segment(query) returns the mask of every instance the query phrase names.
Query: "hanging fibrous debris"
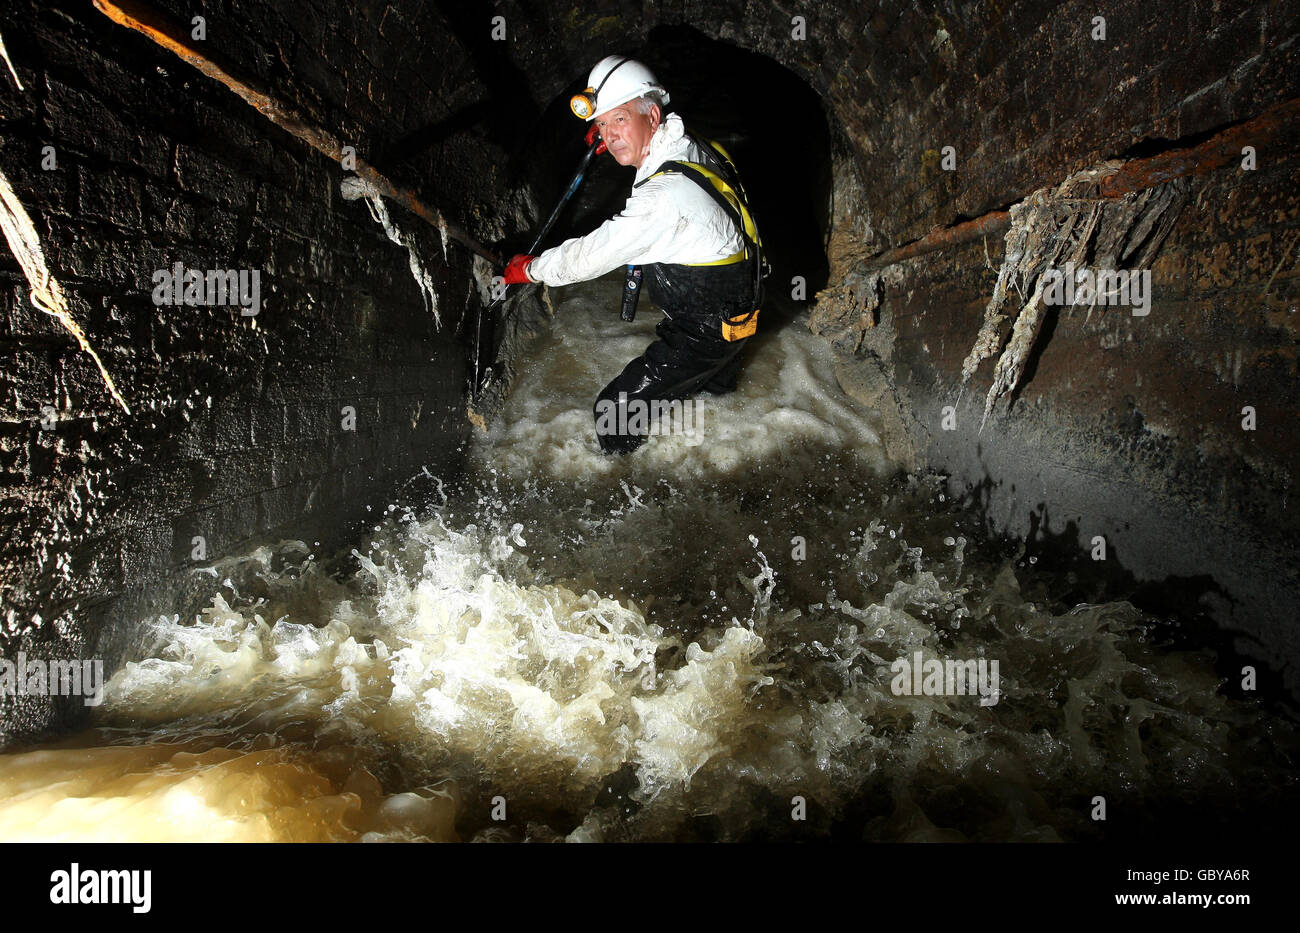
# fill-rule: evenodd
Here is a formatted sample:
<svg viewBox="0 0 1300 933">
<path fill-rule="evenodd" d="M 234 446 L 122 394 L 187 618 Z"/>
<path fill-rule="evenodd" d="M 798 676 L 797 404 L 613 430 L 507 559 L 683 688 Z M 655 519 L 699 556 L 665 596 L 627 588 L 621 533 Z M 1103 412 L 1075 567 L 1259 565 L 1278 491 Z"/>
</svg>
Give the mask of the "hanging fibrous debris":
<svg viewBox="0 0 1300 933">
<path fill-rule="evenodd" d="M 967 383 L 982 361 L 998 352 L 1003 324 L 1010 318 L 1014 321 L 1011 334 L 1001 351 L 987 397 L 981 429 L 998 401 L 1018 386 L 1046 313 L 1045 288 L 1051 288 L 1052 278 L 1044 273 L 1089 269 L 1134 272 L 1149 268 L 1187 199 L 1188 183 L 1184 178 L 1114 198 L 1101 197 L 1100 184 L 1121 166 L 1121 162 L 1106 162 L 1072 175 L 1054 189 L 1041 188 L 1010 209 L 1011 225 L 1005 234 L 1003 262 L 976 341 L 962 366 L 962 382 Z M 1098 304 L 1107 305 L 1107 295 L 1094 290 L 1087 303 L 1086 321 Z"/>
<path fill-rule="evenodd" d="M 24 87 L 19 76 L 10 59 L 2 37 L 0 37 L 0 56 L 4 61 L 13 79 L 19 90 L 24 90 Z"/>
<path fill-rule="evenodd" d="M 35 307 L 52 316 L 75 338 L 80 346 L 94 361 L 110 393 L 123 410 L 129 414 L 130 410 L 106 369 L 80 327 L 70 314 L 66 297 L 60 284 L 52 275 L 47 267 L 38 235 L 30 217 L 17 197 L 4 173 L 0 170 L 0 224 L 11 251 L 18 261 L 30 286 L 30 300 Z"/>
<path fill-rule="evenodd" d="M 341 183 L 341 193 L 345 200 L 365 199 L 372 218 L 381 225 L 390 240 L 406 248 L 408 253 L 410 269 L 423 298 L 427 310 L 432 312 L 437 330 L 441 328 L 437 294 L 432 278 L 419 256 L 415 236 L 401 230 L 390 217 L 380 193 L 359 176 L 347 176 Z M 440 232 L 442 236 L 444 260 L 446 256 L 447 231 L 445 225 L 440 225 Z"/>
</svg>

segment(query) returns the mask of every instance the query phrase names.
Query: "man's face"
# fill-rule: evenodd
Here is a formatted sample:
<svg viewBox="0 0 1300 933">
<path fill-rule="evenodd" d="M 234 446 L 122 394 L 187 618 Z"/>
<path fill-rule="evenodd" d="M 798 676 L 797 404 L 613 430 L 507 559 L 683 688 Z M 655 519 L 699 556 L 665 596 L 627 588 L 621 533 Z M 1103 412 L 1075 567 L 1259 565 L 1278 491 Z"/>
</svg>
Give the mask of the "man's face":
<svg viewBox="0 0 1300 933">
<path fill-rule="evenodd" d="M 594 121 L 611 154 L 620 165 L 629 165 L 640 168 L 648 152 L 649 143 L 660 123 L 662 113 L 657 105 L 652 105 L 649 113 L 639 113 L 634 102 L 627 102 L 596 116 Z"/>
</svg>

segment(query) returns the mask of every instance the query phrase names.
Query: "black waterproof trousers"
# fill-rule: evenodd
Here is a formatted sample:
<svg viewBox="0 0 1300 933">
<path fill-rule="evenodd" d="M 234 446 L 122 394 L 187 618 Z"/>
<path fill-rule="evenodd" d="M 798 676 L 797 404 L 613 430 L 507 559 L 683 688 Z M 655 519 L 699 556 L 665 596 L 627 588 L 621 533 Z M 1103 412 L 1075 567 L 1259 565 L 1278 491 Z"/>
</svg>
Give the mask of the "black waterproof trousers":
<svg viewBox="0 0 1300 933">
<path fill-rule="evenodd" d="M 686 398 L 703 389 L 715 394 L 723 394 L 735 388 L 743 347 L 749 338 L 728 342 L 721 337 L 720 320 L 680 315 L 661 321 L 656 327 L 657 338 L 641 356 L 628 363 L 621 373 L 602 390 L 593 409 L 597 423 L 597 437 L 603 451 L 609 454 L 633 453 L 645 440 L 647 435 L 623 430 L 630 425 L 625 406 L 637 399 L 641 405 Z M 614 417 L 601 417 L 603 411 L 608 412 L 611 405 L 625 408 Z"/>
</svg>

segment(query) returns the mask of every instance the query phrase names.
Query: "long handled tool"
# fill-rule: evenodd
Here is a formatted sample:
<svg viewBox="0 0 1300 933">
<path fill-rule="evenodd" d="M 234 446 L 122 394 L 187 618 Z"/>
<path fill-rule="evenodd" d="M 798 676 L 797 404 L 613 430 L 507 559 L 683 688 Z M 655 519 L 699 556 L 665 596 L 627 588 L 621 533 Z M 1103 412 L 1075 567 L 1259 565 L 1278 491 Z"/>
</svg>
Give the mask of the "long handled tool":
<svg viewBox="0 0 1300 933">
<path fill-rule="evenodd" d="M 487 307 L 479 313 L 477 325 L 474 374 L 474 395 L 478 395 L 490 375 L 495 356 L 485 365 L 480 365 L 483 346 L 488 346 L 490 354 L 495 328 L 495 310 L 504 301 L 507 285 L 500 284 L 497 293 Z M 579 163 L 568 187 L 528 249 L 526 255 L 536 255 L 541 244 L 568 202 L 580 186 L 590 163 L 603 141 L 596 137 Z M 485 316 L 487 319 L 487 337 L 485 345 L 483 337 Z"/>
</svg>

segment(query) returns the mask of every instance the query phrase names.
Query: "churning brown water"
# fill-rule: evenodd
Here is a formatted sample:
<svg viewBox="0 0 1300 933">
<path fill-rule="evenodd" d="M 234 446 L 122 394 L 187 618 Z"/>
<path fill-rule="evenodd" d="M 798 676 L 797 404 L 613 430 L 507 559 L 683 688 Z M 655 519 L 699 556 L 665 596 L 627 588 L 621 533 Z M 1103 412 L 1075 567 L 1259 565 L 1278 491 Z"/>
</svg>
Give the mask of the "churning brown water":
<svg viewBox="0 0 1300 933">
<path fill-rule="evenodd" d="M 610 311 L 619 285 L 606 280 L 560 291 L 556 329 L 532 356 L 504 415 L 468 451 L 471 469 L 460 478 L 417 477 L 353 553 L 327 570 L 303 542 L 284 542 L 210 567 L 216 595 L 199 617 L 151 620 L 149 650 L 113 675 L 91 731 L 42 749 L 0 756 L 0 838 L 65 840 L 684 839 L 1069 840 L 1102 838 L 1119 822 L 1135 835 L 1146 822 L 1248 800 L 1254 811 L 1294 794 L 1292 725 L 1221 689 L 1211 655 L 1169 648 L 1168 626 L 1125 603 L 1059 605 L 1051 577 L 975 535 L 976 520 L 946 501 L 938 479 L 894 476 L 875 437 L 834 383 L 828 349 L 795 322 L 754 351 L 735 395 L 703 398 L 682 433 L 657 437 L 633 457 L 610 461 L 598 455 L 589 408 L 596 391 L 653 336 L 651 308 L 630 328 Z M 921 659 L 997 662 L 996 694 L 906 695 L 891 664 Z M 1099 794 L 1111 807 L 1105 824 L 1091 819 Z"/>
</svg>

